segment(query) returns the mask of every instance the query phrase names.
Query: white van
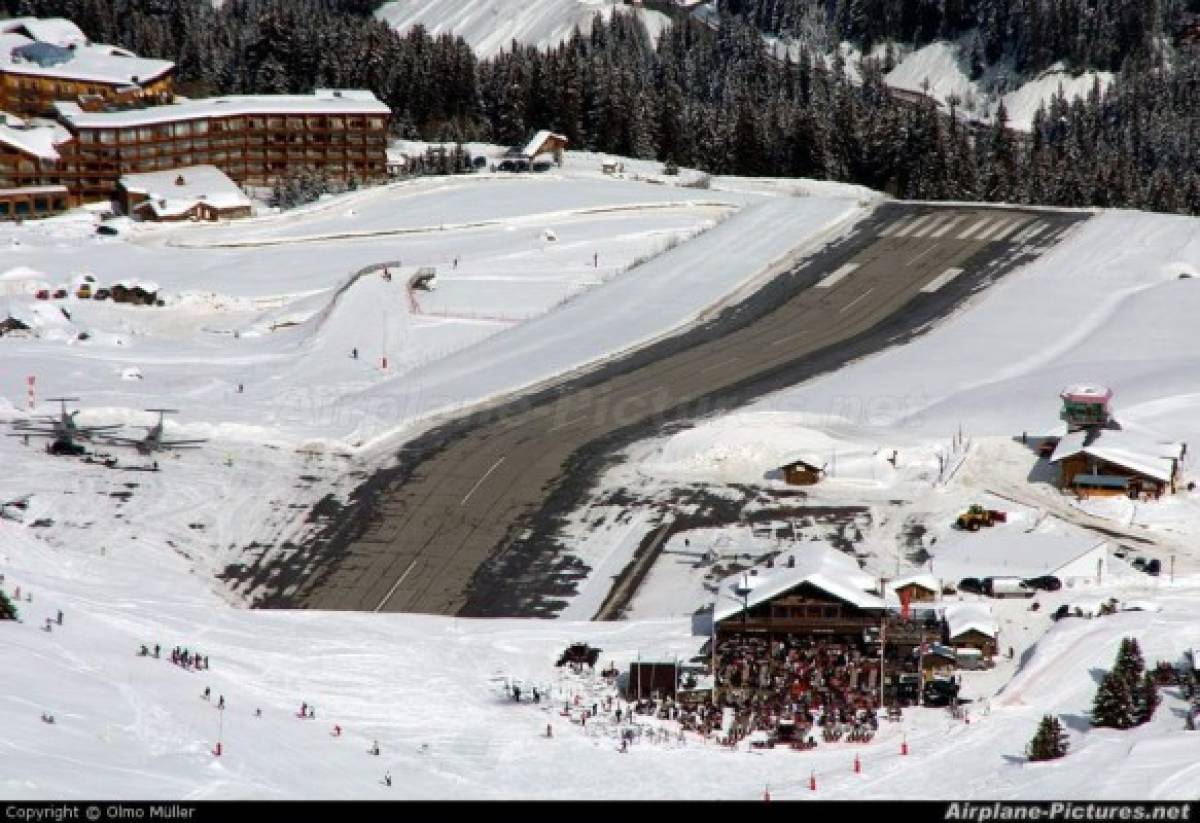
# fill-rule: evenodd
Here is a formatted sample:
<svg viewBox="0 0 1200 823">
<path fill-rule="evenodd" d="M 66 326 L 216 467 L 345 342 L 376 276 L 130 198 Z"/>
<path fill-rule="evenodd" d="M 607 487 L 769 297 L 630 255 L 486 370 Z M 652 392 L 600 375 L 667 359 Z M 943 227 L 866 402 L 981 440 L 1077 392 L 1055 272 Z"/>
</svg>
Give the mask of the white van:
<svg viewBox="0 0 1200 823">
<path fill-rule="evenodd" d="M 984 580 L 986 593 L 995 598 L 1002 598 L 1023 597 L 1030 598 L 1036 596 L 1036 590 L 1026 586 L 1021 578 L 1015 577 L 997 577 Z"/>
</svg>

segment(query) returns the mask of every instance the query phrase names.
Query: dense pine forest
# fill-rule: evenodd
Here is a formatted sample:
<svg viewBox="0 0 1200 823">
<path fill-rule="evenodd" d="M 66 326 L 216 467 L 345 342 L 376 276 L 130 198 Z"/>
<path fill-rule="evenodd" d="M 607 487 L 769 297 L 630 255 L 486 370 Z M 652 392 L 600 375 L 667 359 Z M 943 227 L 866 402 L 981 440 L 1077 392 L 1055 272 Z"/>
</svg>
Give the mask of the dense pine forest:
<svg viewBox="0 0 1200 823">
<path fill-rule="evenodd" d="M 181 92 L 189 95 L 303 91 L 319 86 L 370 87 L 395 111 L 397 134 L 415 138 L 517 143 L 538 127 L 566 133 L 573 146 L 693 166 L 715 173 L 815 177 L 863 184 L 905 198 L 1003 201 L 1068 206 L 1115 206 L 1200 214 L 1200 49 L 1172 48 L 1172 32 L 1200 0 L 724 0 L 725 14 L 716 30 L 694 22 L 674 25 L 656 45 L 633 18 L 618 14 L 548 52 L 517 46 L 491 60 L 479 62 L 461 39 L 416 30 L 400 35 L 370 17 L 373 0 L 228 0 L 218 11 L 206 0 L 0 0 L 8 13 L 72 17 L 92 38 L 178 61 Z M 762 49 L 760 32 L 819 31 L 823 25 L 834 40 L 846 37 L 866 47 L 887 38 L 910 44 L 976 31 L 983 60 L 1007 59 L 1030 70 L 1062 59 L 1077 67 L 1110 68 L 1118 73 L 1114 87 L 1079 101 L 1053 100 L 1038 114 L 1029 135 L 1009 131 L 1002 110 L 992 125 L 973 129 L 933 103 L 900 102 L 887 90 L 879 63 L 865 61 L 860 82 L 852 82 L 837 60 L 826 63 L 818 41 L 792 62 L 775 61 Z"/>
</svg>

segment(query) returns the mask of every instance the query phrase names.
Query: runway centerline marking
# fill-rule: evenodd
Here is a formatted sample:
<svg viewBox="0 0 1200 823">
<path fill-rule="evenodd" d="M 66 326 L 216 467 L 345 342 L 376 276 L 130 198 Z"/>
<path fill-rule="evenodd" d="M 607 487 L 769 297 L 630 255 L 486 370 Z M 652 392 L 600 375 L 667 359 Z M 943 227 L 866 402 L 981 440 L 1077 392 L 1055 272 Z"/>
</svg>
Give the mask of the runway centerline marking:
<svg viewBox="0 0 1200 823">
<path fill-rule="evenodd" d="M 378 614 L 387 604 L 396 591 L 418 562 L 415 558 L 406 570 L 391 588 L 385 596 L 374 610 Z"/>
<path fill-rule="evenodd" d="M 701 370 L 702 373 L 710 371 L 739 362 L 739 358 L 732 358 L 727 360 L 708 366 Z"/>
<path fill-rule="evenodd" d="M 822 280 L 817 284 L 816 288 L 830 288 L 835 285 L 860 267 L 858 263 L 849 263 L 844 265 Z"/>
<path fill-rule="evenodd" d="M 838 313 L 841 314 L 846 312 L 873 292 L 874 288 L 872 287 L 858 297 L 842 308 Z"/>
<path fill-rule="evenodd" d="M 907 266 L 911 266 L 931 252 L 938 248 L 937 244 L 933 244 L 927 249 L 908 261 L 905 265 Z"/>
<path fill-rule="evenodd" d="M 924 293 L 931 293 L 935 292 L 950 282 L 963 272 L 964 270 L 960 268 L 950 268 L 936 278 L 925 285 L 920 291 Z"/>
<path fill-rule="evenodd" d="M 507 457 L 501 457 L 488 471 L 484 473 L 461 501 L 460 506 L 465 505 L 468 500 L 482 484 L 504 461 Z"/>
<path fill-rule="evenodd" d="M 574 424 L 588 419 L 591 415 L 584 415 L 557 425 L 548 430 L 554 432 L 570 426 Z"/>
<path fill-rule="evenodd" d="M 802 331 L 781 338 L 769 344 L 771 347 L 782 345 L 799 337 L 805 336 L 806 332 Z"/>
</svg>

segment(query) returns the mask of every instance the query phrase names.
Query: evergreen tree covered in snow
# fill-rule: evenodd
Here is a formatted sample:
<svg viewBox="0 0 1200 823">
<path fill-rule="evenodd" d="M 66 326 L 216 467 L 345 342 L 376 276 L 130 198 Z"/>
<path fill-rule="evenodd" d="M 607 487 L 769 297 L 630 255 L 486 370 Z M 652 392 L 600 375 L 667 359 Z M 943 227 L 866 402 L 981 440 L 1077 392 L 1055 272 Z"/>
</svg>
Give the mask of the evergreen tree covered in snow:
<svg viewBox="0 0 1200 823">
<path fill-rule="evenodd" d="M 0 590 L 0 620 L 16 620 L 19 616 L 18 610 L 6 593 Z"/>
<path fill-rule="evenodd" d="M 1060 758 L 1066 755 L 1069 747 L 1068 738 L 1058 719 L 1050 715 L 1045 715 L 1040 722 L 1034 737 L 1028 745 L 1026 753 L 1031 761 L 1045 761 Z"/>
<path fill-rule="evenodd" d="M 1124 637 L 1119 648 L 1113 671 L 1123 677 L 1129 685 L 1131 691 L 1138 688 L 1146 672 L 1144 658 L 1136 638 L 1130 637 Z"/>
<path fill-rule="evenodd" d="M 1121 729 L 1127 729 L 1135 726 L 1135 713 L 1134 700 L 1128 683 L 1122 675 L 1115 671 L 1105 673 L 1094 698 L 1091 719 L 1093 726 Z"/>
<path fill-rule="evenodd" d="M 1134 692 L 1134 717 L 1136 725 L 1141 725 L 1147 723 L 1152 719 L 1156 709 L 1161 701 L 1152 673 L 1146 672 L 1139 681 Z"/>
</svg>

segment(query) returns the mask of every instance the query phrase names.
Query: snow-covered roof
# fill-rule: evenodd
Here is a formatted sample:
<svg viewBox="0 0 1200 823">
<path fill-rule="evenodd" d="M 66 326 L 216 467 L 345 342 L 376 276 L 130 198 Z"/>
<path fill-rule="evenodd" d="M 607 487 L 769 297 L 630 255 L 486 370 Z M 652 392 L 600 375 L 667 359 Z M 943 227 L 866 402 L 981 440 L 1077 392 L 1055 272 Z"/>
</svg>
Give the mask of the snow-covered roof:
<svg viewBox="0 0 1200 823">
<path fill-rule="evenodd" d="M 68 190 L 65 186 L 59 185 L 51 185 L 47 186 L 36 186 L 0 189 L 0 196 L 28 195 L 47 194 L 67 194 Z"/>
<path fill-rule="evenodd" d="M 155 212 L 159 217 L 178 216 L 185 214 L 201 202 L 223 210 L 251 206 L 251 201 L 234 182 L 219 169 L 210 165 L 198 165 L 166 171 L 127 175 L 121 178 L 121 186 L 129 192 L 146 195 L 148 200 L 143 206 Z"/>
<path fill-rule="evenodd" d="M 0 71 L 52 78 L 67 79 L 121 86 L 143 85 L 161 77 L 173 69 L 174 64 L 169 61 L 139 57 L 115 46 L 74 43 L 63 45 L 47 41 L 36 40 L 10 30 L 0 34 Z"/>
<path fill-rule="evenodd" d="M 797 554 L 795 567 L 789 568 L 777 558 L 773 569 L 757 568 L 755 574 L 743 572 L 725 578 L 719 585 L 713 620 L 720 621 L 739 614 L 747 602 L 751 608 L 760 603 L 768 601 L 803 584 L 808 583 L 846 602 L 863 609 L 883 609 L 887 607 L 883 600 L 867 591 L 878 581 L 860 569 L 853 557 L 823 545 Z M 744 585 L 750 589 L 748 600 L 744 600 L 740 592 Z"/>
<path fill-rule="evenodd" d="M 1006 577 L 1027 578 L 1053 574 L 1080 558 L 1097 551 L 1107 551 L 1107 544 L 1082 530 L 1056 527 L 1053 531 L 1029 533 L 1011 526 L 1002 526 L 977 532 L 957 534 L 937 543 L 937 551 L 931 562 L 933 575 L 954 584 L 963 578 Z"/>
<path fill-rule="evenodd" d="M 944 612 L 945 619 L 947 623 L 951 640 L 969 631 L 974 630 L 994 638 L 997 633 L 997 624 L 989 606 L 983 603 L 973 602 L 961 602 L 947 605 Z"/>
<path fill-rule="evenodd" d="M 16 33 L 23 34 L 36 41 L 64 47 L 72 45 L 87 45 L 88 38 L 76 24 L 66 18 L 51 18 L 19 17 L 0 21 L 0 33 Z"/>
<path fill-rule="evenodd" d="M 22 153 L 50 161 L 57 161 L 60 157 L 57 146 L 70 140 L 71 134 L 59 124 L 31 124 L 10 115 L 0 115 L 0 144 L 7 145 Z"/>
<path fill-rule="evenodd" d="M 1182 450 L 1180 443 L 1159 440 L 1125 430 L 1098 430 L 1093 437 L 1086 431 L 1075 432 L 1061 439 L 1051 458 L 1052 463 L 1082 453 L 1107 463 L 1111 463 L 1144 476 L 1167 482 L 1172 478 Z"/>
<path fill-rule="evenodd" d="M 532 158 L 541 152 L 542 146 L 551 138 L 557 139 L 566 144 L 568 139 L 564 136 L 547 130 L 542 130 L 537 132 L 534 136 L 524 148 L 521 153 L 525 157 Z"/>
<path fill-rule="evenodd" d="M 61 102 L 54 104 L 59 116 L 77 128 L 117 128 L 223 116 L 289 114 L 307 115 L 326 114 L 389 116 L 391 110 L 368 91 L 321 90 L 310 95 L 258 95 L 232 96 L 185 101 L 142 109 L 112 112 L 85 112 L 77 103 Z"/>
</svg>

